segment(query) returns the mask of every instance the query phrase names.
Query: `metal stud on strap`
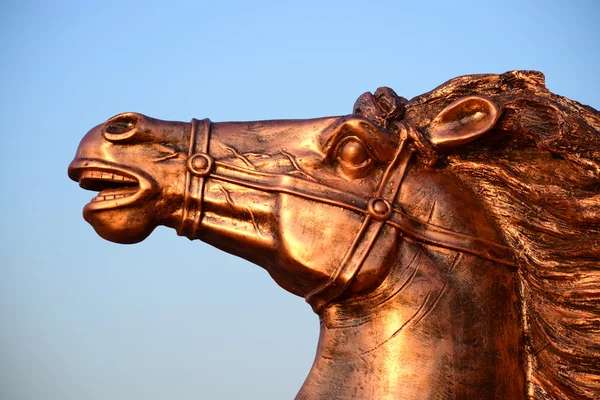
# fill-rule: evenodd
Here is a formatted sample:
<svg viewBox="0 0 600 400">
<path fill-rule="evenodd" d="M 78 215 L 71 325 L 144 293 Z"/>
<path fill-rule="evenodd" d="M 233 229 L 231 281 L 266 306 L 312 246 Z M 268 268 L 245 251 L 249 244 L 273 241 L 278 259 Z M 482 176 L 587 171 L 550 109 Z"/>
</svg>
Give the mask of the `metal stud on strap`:
<svg viewBox="0 0 600 400">
<path fill-rule="evenodd" d="M 214 167 L 214 159 L 209 155 L 205 153 L 196 153 L 189 157 L 187 163 L 187 167 L 189 172 L 193 175 L 199 177 L 204 177 L 208 175 L 213 171 Z"/>
<path fill-rule="evenodd" d="M 373 197 L 368 201 L 367 206 L 367 213 L 375 219 L 380 221 L 384 221 L 389 219 L 392 214 L 393 210 L 392 204 L 386 199 L 379 197 Z"/>
</svg>

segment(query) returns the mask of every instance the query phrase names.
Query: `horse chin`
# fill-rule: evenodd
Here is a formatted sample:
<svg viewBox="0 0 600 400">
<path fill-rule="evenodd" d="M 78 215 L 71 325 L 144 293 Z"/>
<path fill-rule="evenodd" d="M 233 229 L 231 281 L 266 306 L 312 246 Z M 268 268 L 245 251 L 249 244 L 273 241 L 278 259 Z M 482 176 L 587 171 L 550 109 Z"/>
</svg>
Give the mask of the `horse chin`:
<svg viewBox="0 0 600 400">
<path fill-rule="evenodd" d="M 101 237 L 112 242 L 123 244 L 132 244 L 140 242 L 147 238 L 155 228 L 156 224 L 142 208 L 135 207 L 135 208 L 124 209 L 92 210 L 88 208 L 84 208 L 83 215 L 84 219 L 88 222 Z"/>
</svg>

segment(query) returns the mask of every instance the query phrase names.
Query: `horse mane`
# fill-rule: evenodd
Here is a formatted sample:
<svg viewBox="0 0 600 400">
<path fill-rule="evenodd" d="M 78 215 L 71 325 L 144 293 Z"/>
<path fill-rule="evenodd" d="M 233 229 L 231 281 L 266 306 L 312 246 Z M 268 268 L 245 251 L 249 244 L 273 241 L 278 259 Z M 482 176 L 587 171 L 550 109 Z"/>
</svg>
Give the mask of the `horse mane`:
<svg viewBox="0 0 600 400">
<path fill-rule="evenodd" d="M 528 397 L 537 399 L 600 398 L 600 113 L 594 109 L 550 92 L 545 86 L 543 74 L 533 71 L 512 71 L 499 75 L 472 75 L 455 78 L 428 92 L 409 101 L 396 96 L 394 101 L 403 112 L 386 113 L 410 122 L 427 138 L 427 126 L 445 107 L 458 98 L 475 95 L 485 97 L 495 102 L 503 111 L 494 129 L 471 143 L 437 154 L 435 168 L 445 168 L 473 189 L 495 221 L 506 244 L 519 253 L 519 292 L 525 347 L 523 364 L 526 370 Z M 383 110 L 389 110 L 389 88 L 376 91 L 374 98 L 379 104 L 385 96 Z"/>
</svg>

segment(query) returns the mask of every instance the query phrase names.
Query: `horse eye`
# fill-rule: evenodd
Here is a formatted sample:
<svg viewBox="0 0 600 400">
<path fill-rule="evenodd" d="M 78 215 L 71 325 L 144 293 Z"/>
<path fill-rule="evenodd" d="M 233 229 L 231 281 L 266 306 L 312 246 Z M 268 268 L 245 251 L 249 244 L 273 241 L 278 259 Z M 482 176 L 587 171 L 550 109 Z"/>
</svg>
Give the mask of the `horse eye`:
<svg viewBox="0 0 600 400">
<path fill-rule="evenodd" d="M 339 152 L 339 159 L 349 166 L 358 167 L 368 163 L 369 159 L 369 155 L 366 149 L 362 143 L 357 140 L 351 139 L 343 143 Z"/>
</svg>

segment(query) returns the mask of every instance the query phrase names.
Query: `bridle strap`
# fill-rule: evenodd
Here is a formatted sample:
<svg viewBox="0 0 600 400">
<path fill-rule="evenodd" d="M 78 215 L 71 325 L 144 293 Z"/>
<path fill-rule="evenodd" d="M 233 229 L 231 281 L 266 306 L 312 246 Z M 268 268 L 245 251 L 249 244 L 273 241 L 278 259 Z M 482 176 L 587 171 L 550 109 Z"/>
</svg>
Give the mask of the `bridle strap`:
<svg viewBox="0 0 600 400">
<path fill-rule="evenodd" d="M 178 235 L 192 238 L 199 229 L 202 216 L 202 205 L 205 177 L 211 173 L 214 168 L 214 161 L 208 154 L 209 148 L 211 123 L 209 119 L 198 120 L 192 119 L 191 124 L 190 139 L 186 167 L 184 205 L 182 213 L 182 221 L 180 227 L 177 231 Z"/>
<path fill-rule="evenodd" d="M 398 205 L 393 206 L 400 191 L 407 167 L 413 152 L 404 125 L 399 129 L 400 139 L 395 155 L 384 173 L 374 197 L 367 197 L 343 191 L 315 181 L 310 181 L 293 175 L 262 172 L 232 165 L 214 160 L 209 154 L 210 128 L 210 121 L 206 119 L 200 121 L 193 119 L 191 131 L 185 183 L 185 194 L 182 221 L 178 234 L 192 239 L 196 237 L 199 230 L 202 216 L 202 203 L 205 177 L 264 192 L 288 194 L 321 203 L 336 206 L 361 214 L 365 216 L 358 233 L 338 266 L 327 281 L 307 295 L 306 299 L 317 312 L 344 292 L 362 267 L 384 226 L 388 224 L 415 241 L 470 254 L 513 268 L 518 266 L 515 253 L 511 248 L 480 238 L 459 233 L 418 220 L 406 214 Z"/>
<path fill-rule="evenodd" d="M 369 198 L 353 193 L 342 191 L 336 188 L 290 175 L 277 174 L 257 171 L 235 166 L 221 162 L 215 161 L 214 171 L 210 174 L 210 178 L 248 188 L 271 193 L 282 193 L 338 207 L 361 214 L 367 214 L 367 205 Z M 400 230 L 403 235 L 415 240 L 436 246 L 467 253 L 511 267 L 517 267 L 517 263 L 514 252 L 511 248 L 480 238 L 459 233 L 421 221 L 408 215 L 395 204 L 392 213 L 386 223 Z"/>
<path fill-rule="evenodd" d="M 371 251 L 383 227 L 393 214 L 393 205 L 398 194 L 412 153 L 411 149 L 406 149 L 408 136 L 406 130 L 402 130 L 398 147 L 392 160 L 386 169 L 375 195 L 368 200 L 365 217 L 359 231 L 341 262 L 326 282 L 306 295 L 305 299 L 312 307 L 316 314 L 325 306 L 343 293 L 360 270 Z"/>
</svg>

